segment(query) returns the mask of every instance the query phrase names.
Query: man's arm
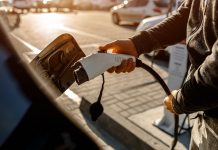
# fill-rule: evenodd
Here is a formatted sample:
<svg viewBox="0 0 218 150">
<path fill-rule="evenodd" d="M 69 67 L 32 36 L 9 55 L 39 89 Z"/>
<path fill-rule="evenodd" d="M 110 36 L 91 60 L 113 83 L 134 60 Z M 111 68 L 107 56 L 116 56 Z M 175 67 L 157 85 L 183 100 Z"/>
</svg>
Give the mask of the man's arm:
<svg viewBox="0 0 218 150">
<path fill-rule="evenodd" d="M 212 52 L 205 60 L 202 64 L 195 72 L 193 77 L 184 84 L 182 88 L 178 91 L 176 96 L 176 100 L 173 101 L 173 105 L 176 112 L 179 113 L 190 113 L 198 111 L 202 111 L 218 107 L 218 39 L 213 46 L 212 51 Z"/>
<path fill-rule="evenodd" d="M 143 53 L 147 53 L 153 50 L 155 50 L 166 47 L 173 44 L 177 43 L 185 39 L 186 37 L 186 31 L 188 18 L 189 16 L 191 1 L 187 0 L 181 6 L 177 11 L 176 14 L 173 15 L 168 18 L 167 18 L 159 24 L 145 31 L 142 31 L 141 33 L 130 38 L 133 42 L 139 55 Z"/>
</svg>

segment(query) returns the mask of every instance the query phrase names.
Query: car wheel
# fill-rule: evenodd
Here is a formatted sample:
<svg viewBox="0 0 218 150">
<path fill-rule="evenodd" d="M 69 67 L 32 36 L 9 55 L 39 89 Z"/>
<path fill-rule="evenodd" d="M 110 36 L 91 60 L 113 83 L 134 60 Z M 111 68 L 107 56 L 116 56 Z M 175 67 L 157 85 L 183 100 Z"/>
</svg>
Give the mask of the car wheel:
<svg viewBox="0 0 218 150">
<path fill-rule="evenodd" d="M 113 15 L 112 13 L 112 19 L 113 23 L 118 25 L 120 23 L 120 19 L 118 15 L 119 14 L 114 13 Z"/>
</svg>

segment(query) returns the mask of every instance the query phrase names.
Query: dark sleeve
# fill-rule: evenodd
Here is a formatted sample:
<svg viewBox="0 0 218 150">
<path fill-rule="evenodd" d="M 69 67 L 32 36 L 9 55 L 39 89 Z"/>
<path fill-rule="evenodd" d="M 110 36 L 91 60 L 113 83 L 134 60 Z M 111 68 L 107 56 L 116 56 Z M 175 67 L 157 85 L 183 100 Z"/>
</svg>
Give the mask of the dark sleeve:
<svg viewBox="0 0 218 150">
<path fill-rule="evenodd" d="M 136 48 L 139 55 L 143 53 L 147 53 L 153 50 L 155 50 L 166 47 L 173 44 L 177 43 L 185 39 L 186 36 L 187 20 L 188 22 L 190 3 L 192 3 L 187 0 L 181 6 L 174 15 L 171 16 L 167 18 L 163 21 L 157 25 L 145 31 L 143 31 L 137 35 L 134 36 L 130 38 L 133 42 Z"/>
<path fill-rule="evenodd" d="M 190 113 L 198 111 L 203 111 L 211 109 L 218 107 L 218 39 L 214 45 L 213 44 L 212 52 L 205 60 L 199 68 L 195 71 L 194 76 L 189 79 L 178 92 L 176 98 L 173 103 L 174 104 L 174 108 L 177 113 Z"/>
</svg>

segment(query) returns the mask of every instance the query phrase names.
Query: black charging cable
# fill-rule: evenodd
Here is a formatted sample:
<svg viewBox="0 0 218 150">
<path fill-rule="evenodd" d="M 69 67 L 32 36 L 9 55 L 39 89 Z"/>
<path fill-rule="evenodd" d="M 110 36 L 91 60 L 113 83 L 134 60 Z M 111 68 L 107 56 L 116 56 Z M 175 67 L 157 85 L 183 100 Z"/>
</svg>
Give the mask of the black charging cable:
<svg viewBox="0 0 218 150">
<path fill-rule="evenodd" d="M 141 60 L 137 59 L 136 60 L 136 67 L 138 67 L 142 68 L 147 71 L 158 81 L 165 92 L 167 96 L 171 95 L 171 92 L 168 87 L 164 81 L 159 75 L 156 71 L 155 71 L 149 66 L 142 62 Z M 174 118 L 175 122 L 173 123 L 175 123 L 174 130 L 174 139 L 171 145 L 170 150 L 174 150 L 175 147 L 178 141 L 178 134 L 179 120 L 179 116 L 175 114 L 174 113 Z"/>
<path fill-rule="evenodd" d="M 164 81 L 159 75 L 156 71 L 155 71 L 149 66 L 142 62 L 141 60 L 137 59 L 136 60 L 136 67 L 142 68 L 147 71 L 158 81 L 165 92 L 167 96 L 171 95 L 171 92 L 168 87 Z M 90 106 L 90 112 L 92 121 L 96 121 L 98 118 L 103 112 L 103 107 L 101 103 L 101 100 L 104 87 L 105 80 L 104 79 L 104 75 L 102 74 L 103 81 L 99 96 L 97 101 Z M 179 119 L 178 115 L 174 115 L 175 122 L 174 133 L 174 139 L 171 145 L 170 150 L 174 150 L 175 147 L 178 141 L 178 125 Z"/>
</svg>

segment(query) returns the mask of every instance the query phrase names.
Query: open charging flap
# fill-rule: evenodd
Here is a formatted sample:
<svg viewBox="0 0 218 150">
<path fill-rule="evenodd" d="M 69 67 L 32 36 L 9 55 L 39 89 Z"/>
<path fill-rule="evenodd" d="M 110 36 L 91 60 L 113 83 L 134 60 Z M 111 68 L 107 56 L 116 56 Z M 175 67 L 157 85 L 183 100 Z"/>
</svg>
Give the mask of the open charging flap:
<svg viewBox="0 0 218 150">
<path fill-rule="evenodd" d="M 65 90 L 67 90 L 75 81 L 75 77 L 74 79 L 73 73 L 77 67 L 75 64 L 78 60 L 85 56 L 84 52 L 82 50 L 79 46 L 74 38 L 69 34 L 63 34 L 59 36 L 53 41 L 45 48 L 32 60 L 30 64 L 39 72 L 41 77 L 45 78 L 47 80 L 49 79 L 57 88 L 62 94 Z"/>
<path fill-rule="evenodd" d="M 49 81 L 53 87 L 54 88 L 59 90 L 61 92 L 56 95 L 59 96 L 65 91 L 76 81 L 74 73 L 78 68 L 77 61 L 86 56 L 74 38 L 69 34 L 63 34 L 59 36 L 40 52 L 30 63 L 30 64 L 39 74 L 45 81 Z M 102 86 L 97 102 L 92 105 L 91 106 L 89 112 L 93 121 L 97 120 L 97 118 L 101 115 L 103 111 L 103 107 L 101 103 L 100 102 L 102 95 L 104 83 L 104 76 L 102 75 L 103 79 L 103 83 Z M 85 111 L 82 108 L 81 111 Z"/>
</svg>

